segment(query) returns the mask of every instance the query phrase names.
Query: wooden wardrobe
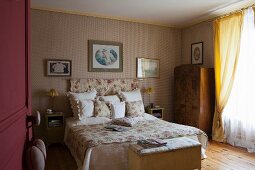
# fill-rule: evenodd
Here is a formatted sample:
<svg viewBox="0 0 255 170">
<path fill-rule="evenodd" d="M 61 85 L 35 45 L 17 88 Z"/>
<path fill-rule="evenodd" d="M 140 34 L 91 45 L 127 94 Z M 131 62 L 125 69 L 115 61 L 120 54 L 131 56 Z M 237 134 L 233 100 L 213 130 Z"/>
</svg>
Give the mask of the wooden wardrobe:
<svg viewBox="0 0 255 170">
<path fill-rule="evenodd" d="M 183 65 L 177 66 L 174 70 L 174 121 L 177 123 L 196 127 L 204 131 L 210 138 L 212 130 L 212 123 L 214 111 L 215 101 L 215 89 L 214 72 L 214 68 L 207 68 L 196 65 Z"/>
</svg>

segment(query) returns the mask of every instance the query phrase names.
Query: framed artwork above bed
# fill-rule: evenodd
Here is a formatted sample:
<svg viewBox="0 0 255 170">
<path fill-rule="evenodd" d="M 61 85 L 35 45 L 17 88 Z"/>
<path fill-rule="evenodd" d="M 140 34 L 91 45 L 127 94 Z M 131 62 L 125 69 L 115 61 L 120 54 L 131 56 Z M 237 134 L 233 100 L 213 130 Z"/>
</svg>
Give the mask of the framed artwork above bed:
<svg viewBox="0 0 255 170">
<path fill-rule="evenodd" d="M 70 77 L 71 75 L 72 64 L 71 60 L 66 60 L 54 59 L 51 59 L 47 60 L 47 76 L 65 76 Z"/>
<path fill-rule="evenodd" d="M 160 72 L 159 70 L 159 66 L 160 60 L 158 59 L 140 58 L 137 58 L 137 78 L 159 78 Z"/>
<path fill-rule="evenodd" d="M 89 51 L 88 62 L 89 66 L 88 67 L 90 72 L 123 72 L 123 44 L 119 42 L 104 41 L 94 40 L 89 40 L 89 46 L 88 53 Z"/>
</svg>

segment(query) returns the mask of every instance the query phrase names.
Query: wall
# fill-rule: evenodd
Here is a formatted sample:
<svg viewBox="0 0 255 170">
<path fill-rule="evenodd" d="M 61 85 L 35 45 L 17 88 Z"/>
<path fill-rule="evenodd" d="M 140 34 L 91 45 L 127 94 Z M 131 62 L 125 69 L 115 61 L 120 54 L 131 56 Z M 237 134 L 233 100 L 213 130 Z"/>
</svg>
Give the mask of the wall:
<svg viewBox="0 0 255 170">
<path fill-rule="evenodd" d="M 208 67 L 214 67 L 214 45 L 213 34 L 214 36 L 213 27 L 213 23 L 211 22 L 202 22 L 202 23 L 186 28 L 182 29 L 182 64 L 190 64 L 191 62 L 191 44 L 194 43 L 203 41 L 203 66 Z"/>
<path fill-rule="evenodd" d="M 45 76 L 45 59 L 68 59 L 72 60 L 72 78 L 136 78 L 136 57 L 156 58 L 160 60 L 160 78 L 146 79 L 140 83 L 145 87 L 153 86 L 155 90 L 151 97 L 151 101 L 165 108 L 165 118 L 172 121 L 172 102 L 173 80 L 173 71 L 175 66 L 181 64 L 181 30 L 177 29 L 150 25 L 137 23 L 114 20 L 83 16 L 59 13 L 37 10 L 32 10 L 31 23 L 31 64 L 32 98 L 32 106 L 33 110 L 38 110 L 43 113 L 46 109 L 50 107 L 50 99 L 45 94 L 49 89 L 54 88 L 60 92 L 60 96 L 54 100 L 54 104 L 55 110 L 60 110 L 66 113 L 71 113 L 69 103 L 65 94 L 68 90 L 69 86 L 68 81 L 69 78 L 53 77 L 49 77 Z M 92 72 L 88 72 L 88 39 L 123 42 L 124 71 L 120 73 Z M 146 104 L 148 102 L 148 96 L 144 96 Z"/>
</svg>

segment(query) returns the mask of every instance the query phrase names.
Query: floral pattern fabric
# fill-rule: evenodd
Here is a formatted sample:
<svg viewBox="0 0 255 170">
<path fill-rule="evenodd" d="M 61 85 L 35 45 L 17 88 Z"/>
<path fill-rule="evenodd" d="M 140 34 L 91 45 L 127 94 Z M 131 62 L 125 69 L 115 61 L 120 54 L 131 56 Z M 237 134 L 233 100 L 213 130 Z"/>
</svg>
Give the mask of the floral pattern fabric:
<svg viewBox="0 0 255 170">
<path fill-rule="evenodd" d="M 143 116 L 145 111 L 144 108 L 143 102 L 141 101 L 135 101 L 131 102 L 126 102 L 126 116 L 129 117 L 134 117 Z"/>
<path fill-rule="evenodd" d="M 104 117 L 111 118 L 111 113 L 110 109 L 108 105 L 108 102 L 100 101 L 96 100 L 98 101 L 95 101 L 94 106 L 94 112 L 96 117 Z"/>
<path fill-rule="evenodd" d="M 67 127 L 66 131 L 65 142 L 68 146 L 72 148 L 78 158 L 81 162 L 85 159 L 86 150 L 91 147 L 94 147 L 98 145 L 115 143 L 134 142 L 138 140 L 145 139 L 168 139 L 178 137 L 186 136 L 203 135 L 207 136 L 204 132 L 196 128 L 167 122 L 162 120 L 157 119 L 155 120 L 138 122 L 134 127 L 130 127 L 128 131 L 122 132 L 110 131 L 105 128 L 108 124 L 86 125 L 79 125 L 71 127 Z"/>
<path fill-rule="evenodd" d="M 127 127 L 131 127 L 138 123 L 140 121 L 144 121 L 143 117 L 125 117 L 121 118 L 113 119 L 111 123 L 115 125 L 125 126 Z"/>
<path fill-rule="evenodd" d="M 106 95 L 110 95 L 117 94 L 121 91 L 130 91 L 135 89 L 138 88 L 138 81 L 135 79 L 74 79 L 69 81 L 71 84 L 70 91 L 75 92 L 84 92 L 90 90 L 94 88 L 99 93 L 97 94 L 103 96 Z"/>
</svg>

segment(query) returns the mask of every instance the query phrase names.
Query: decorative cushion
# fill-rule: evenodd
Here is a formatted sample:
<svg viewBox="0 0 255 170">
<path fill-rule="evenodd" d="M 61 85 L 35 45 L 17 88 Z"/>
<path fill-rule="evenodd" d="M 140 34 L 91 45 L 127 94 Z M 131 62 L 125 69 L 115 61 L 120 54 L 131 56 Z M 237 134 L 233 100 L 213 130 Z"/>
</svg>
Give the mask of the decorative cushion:
<svg viewBox="0 0 255 170">
<path fill-rule="evenodd" d="M 142 117 L 125 117 L 121 118 L 113 119 L 111 123 L 115 125 L 117 125 L 131 127 L 138 123 L 139 121 L 143 121 L 145 119 Z"/>
<path fill-rule="evenodd" d="M 111 118 L 111 112 L 107 102 L 97 100 L 96 102 L 95 100 L 95 104 L 94 108 L 95 107 L 94 109 L 96 118 L 97 117 L 104 117 Z"/>
<path fill-rule="evenodd" d="M 108 96 L 99 96 L 99 100 L 102 101 L 115 103 L 113 102 L 120 102 L 120 100 L 118 96 L 116 95 L 110 95 Z"/>
<path fill-rule="evenodd" d="M 73 110 L 73 115 L 77 118 L 80 111 L 79 105 L 79 101 L 84 100 L 94 100 L 96 96 L 97 92 L 94 88 L 93 90 L 92 90 L 88 92 L 78 93 L 68 92 L 67 94 L 69 97 L 70 102 L 72 110 Z"/>
<path fill-rule="evenodd" d="M 73 115 L 74 117 L 78 117 L 79 109 L 78 104 L 79 102 L 70 97 L 69 98 L 70 103 L 73 113 Z"/>
<path fill-rule="evenodd" d="M 145 111 L 144 108 L 143 102 L 141 101 L 135 101 L 131 102 L 126 102 L 126 116 L 130 117 L 134 117 L 143 116 Z"/>
<path fill-rule="evenodd" d="M 126 92 L 120 92 L 120 97 L 121 97 L 123 101 L 129 102 L 138 101 L 142 101 L 142 97 L 141 94 L 140 89 L 137 89 L 132 91 Z"/>
<path fill-rule="evenodd" d="M 92 117 L 94 112 L 94 102 L 91 100 L 80 100 L 79 103 L 79 111 L 78 116 L 79 120 L 81 120 L 87 117 Z"/>
<path fill-rule="evenodd" d="M 125 102 L 113 102 L 115 103 L 110 103 L 111 113 L 112 111 L 112 118 L 114 118 L 112 119 L 121 118 L 125 117 Z"/>
</svg>

